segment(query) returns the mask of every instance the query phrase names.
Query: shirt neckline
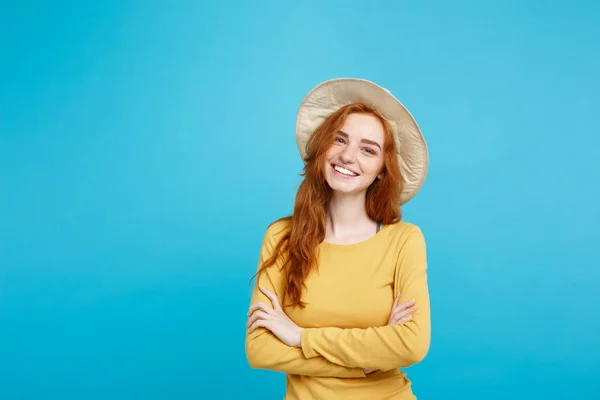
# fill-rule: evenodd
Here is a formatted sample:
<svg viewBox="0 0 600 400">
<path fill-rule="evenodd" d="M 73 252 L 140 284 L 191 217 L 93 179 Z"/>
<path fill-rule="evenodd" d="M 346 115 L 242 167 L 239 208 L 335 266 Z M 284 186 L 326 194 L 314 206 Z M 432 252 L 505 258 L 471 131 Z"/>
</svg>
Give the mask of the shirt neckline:
<svg viewBox="0 0 600 400">
<path fill-rule="evenodd" d="M 391 225 L 383 225 L 380 230 L 373 235 L 368 238 L 358 242 L 349 244 L 339 244 L 323 241 L 320 243 L 320 247 L 324 249 L 335 250 L 341 250 L 346 251 L 355 249 L 361 247 L 370 243 L 376 240 L 377 238 L 382 236 L 393 224 Z"/>
</svg>

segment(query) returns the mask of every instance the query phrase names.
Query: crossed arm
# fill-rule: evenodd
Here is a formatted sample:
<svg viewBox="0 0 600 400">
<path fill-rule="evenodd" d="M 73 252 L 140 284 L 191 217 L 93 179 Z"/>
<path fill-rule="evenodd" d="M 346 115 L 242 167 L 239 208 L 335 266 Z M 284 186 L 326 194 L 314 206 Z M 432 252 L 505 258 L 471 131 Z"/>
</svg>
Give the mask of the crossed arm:
<svg viewBox="0 0 600 400">
<path fill-rule="evenodd" d="M 389 370 L 410 366 L 422 360 L 428 351 L 430 340 L 430 309 L 427 283 L 425 245 L 421 231 L 415 227 L 405 238 L 396 268 L 394 282 L 394 296 L 399 300 L 414 299 L 418 308 L 412 315 L 411 319 L 399 324 L 392 323 L 381 327 L 343 329 L 331 327 L 299 329 L 298 339 L 292 338 L 294 334 L 282 335 L 281 330 L 269 329 L 268 315 L 260 310 L 260 316 L 254 318 L 255 329 L 250 329 L 246 337 L 246 353 L 250 365 L 255 368 L 274 370 L 291 374 L 328 377 L 355 378 L 366 376 L 366 372 L 374 370 Z M 272 304 L 275 310 L 278 306 L 268 294 L 275 296 L 275 300 L 282 299 L 285 286 L 285 280 L 276 264 L 265 272 L 255 286 L 251 302 L 255 311 L 257 303 Z M 269 256 L 274 244 L 274 238 L 267 231 L 261 252 L 260 264 Z M 262 285 L 267 291 L 260 290 Z"/>
</svg>

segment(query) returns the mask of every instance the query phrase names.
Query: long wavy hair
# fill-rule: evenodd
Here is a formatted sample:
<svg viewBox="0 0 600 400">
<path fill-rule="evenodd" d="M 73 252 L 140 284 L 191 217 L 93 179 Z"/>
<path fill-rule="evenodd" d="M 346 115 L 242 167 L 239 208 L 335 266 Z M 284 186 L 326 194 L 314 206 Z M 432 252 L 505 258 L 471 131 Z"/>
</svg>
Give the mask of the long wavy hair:
<svg viewBox="0 0 600 400">
<path fill-rule="evenodd" d="M 332 191 L 325 178 L 326 154 L 349 114 L 356 113 L 373 114 L 381 123 L 384 130 L 384 141 L 382 153 L 384 158 L 383 177 L 374 181 L 367 190 L 365 205 L 367 214 L 373 221 L 381 221 L 385 226 L 398 222 L 402 217 L 399 203 L 403 182 L 398 163 L 396 146 L 391 126 L 377 110 L 366 104 L 357 102 L 342 107 L 330 115 L 314 132 L 308 140 L 302 181 L 297 192 L 292 215 L 280 219 L 274 222 L 289 221 L 288 227 L 277 243 L 273 253 L 259 268 L 255 276 L 259 277 L 268 268 L 274 265 L 278 258 L 283 261 L 281 267 L 287 282 L 285 296 L 291 304 L 285 306 L 294 306 L 305 307 L 305 303 L 301 300 L 306 277 L 317 264 L 318 250 L 319 244 L 324 240 L 326 231 L 326 211 Z"/>
</svg>

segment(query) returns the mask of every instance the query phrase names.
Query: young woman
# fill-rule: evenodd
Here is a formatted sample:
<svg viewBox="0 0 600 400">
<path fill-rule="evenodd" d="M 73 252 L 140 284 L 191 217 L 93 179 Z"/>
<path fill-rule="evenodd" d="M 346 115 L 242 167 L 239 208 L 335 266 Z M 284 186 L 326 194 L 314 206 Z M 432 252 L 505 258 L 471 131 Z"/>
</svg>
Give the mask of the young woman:
<svg viewBox="0 0 600 400">
<path fill-rule="evenodd" d="M 422 186 L 427 170 L 427 148 L 419 128 L 403 105 L 386 90 L 371 82 L 358 79 L 335 79 L 320 84 L 309 93 L 301 104 L 297 119 L 296 136 L 300 153 L 305 163 L 304 179 L 298 190 L 292 215 L 272 223 L 265 233 L 247 322 L 246 353 L 251 367 L 287 373 L 286 400 L 373 399 L 415 399 L 410 382 L 401 368 L 420 362 L 428 352 L 430 343 L 430 305 L 427 281 L 426 249 L 423 234 L 416 225 L 402 221 L 400 207 L 413 197 Z"/>
</svg>

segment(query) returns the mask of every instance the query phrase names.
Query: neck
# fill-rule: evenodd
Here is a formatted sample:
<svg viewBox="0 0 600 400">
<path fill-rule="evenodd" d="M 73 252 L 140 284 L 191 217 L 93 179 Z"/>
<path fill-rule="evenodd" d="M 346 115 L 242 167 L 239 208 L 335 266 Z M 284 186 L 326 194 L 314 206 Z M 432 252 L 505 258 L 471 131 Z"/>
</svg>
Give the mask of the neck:
<svg viewBox="0 0 600 400">
<path fill-rule="evenodd" d="M 373 221 L 368 216 L 365 205 L 366 192 L 350 195 L 334 193 L 328 204 L 326 223 L 326 229 L 330 236 L 339 237 L 347 236 L 366 227 L 373 225 Z"/>
</svg>

